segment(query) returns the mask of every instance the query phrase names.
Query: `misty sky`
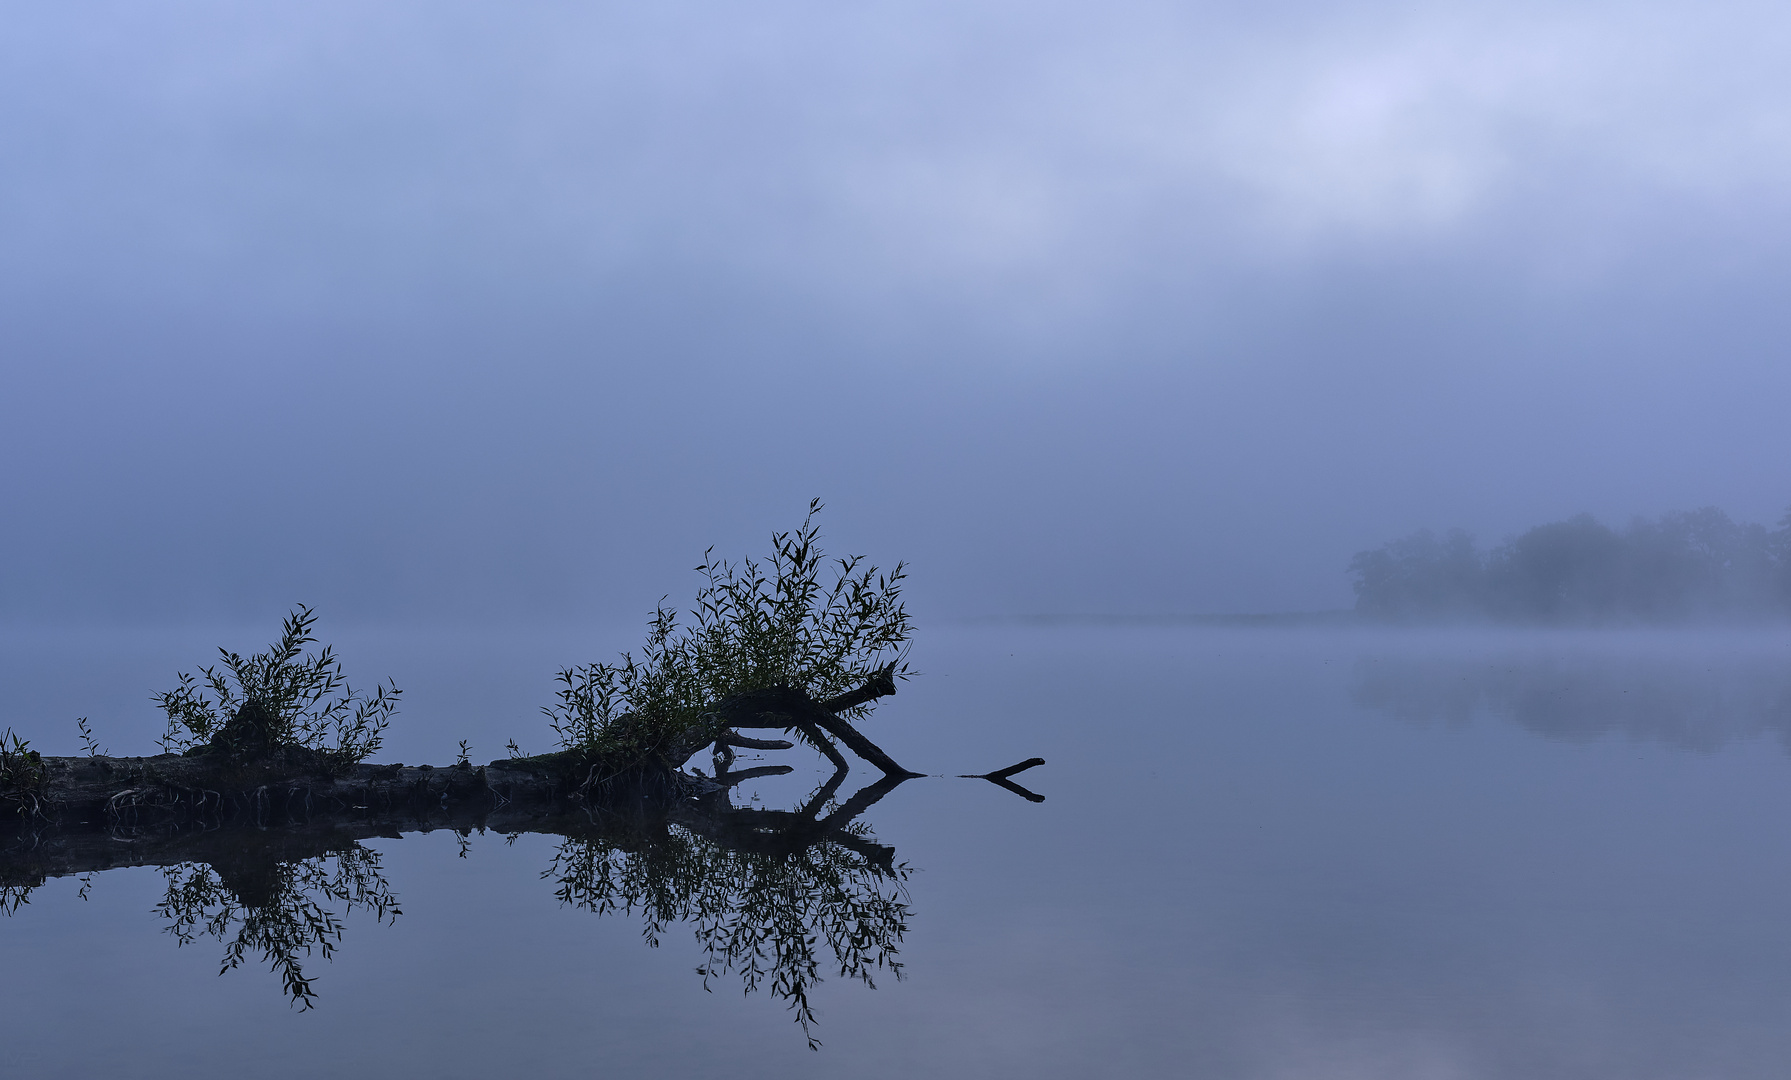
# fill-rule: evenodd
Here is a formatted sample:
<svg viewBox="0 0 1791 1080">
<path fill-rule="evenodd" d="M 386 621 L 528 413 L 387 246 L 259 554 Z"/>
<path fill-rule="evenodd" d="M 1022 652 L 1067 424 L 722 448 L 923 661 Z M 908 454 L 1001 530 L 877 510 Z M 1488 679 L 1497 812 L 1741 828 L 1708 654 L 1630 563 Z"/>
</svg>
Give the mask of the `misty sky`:
<svg viewBox="0 0 1791 1080">
<path fill-rule="evenodd" d="M 1587 509 L 1610 521 L 1715 503 L 1740 519 L 1776 522 L 1791 503 L 1787 281 L 1791 252 L 1791 8 L 1749 3 L 933 3 L 320 3 L 3 3 L 0 13 L 0 615 L 31 620 L 277 616 L 297 600 L 352 619 L 636 617 L 664 594 L 687 599 L 702 548 L 753 554 L 819 495 L 832 548 L 909 561 L 919 619 L 1018 613 L 1310 610 L 1348 605 L 1348 556 L 1420 526 L 1465 526 L 1486 542 Z"/>
</svg>

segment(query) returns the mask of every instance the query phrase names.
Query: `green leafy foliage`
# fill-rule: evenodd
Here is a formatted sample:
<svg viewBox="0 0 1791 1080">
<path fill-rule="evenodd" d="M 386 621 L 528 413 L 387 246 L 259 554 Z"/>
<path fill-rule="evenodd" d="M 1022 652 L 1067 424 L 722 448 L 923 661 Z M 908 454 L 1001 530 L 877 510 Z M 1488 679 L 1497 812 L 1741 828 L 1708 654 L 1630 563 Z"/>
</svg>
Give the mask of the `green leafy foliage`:
<svg viewBox="0 0 1791 1080">
<path fill-rule="evenodd" d="M 45 769 L 40 753 L 29 748 L 29 742 L 18 737 L 11 728 L 0 733 L 0 805 L 10 804 L 20 816 L 36 813 L 41 806 L 41 791 L 45 777 Z"/>
<path fill-rule="evenodd" d="M 88 725 L 86 717 L 79 717 L 77 721 L 78 736 L 86 753 L 90 757 L 96 757 L 109 754 L 109 750 L 102 750 Z"/>
<path fill-rule="evenodd" d="M 388 683 L 379 685 L 371 696 L 355 692 L 346 682 L 332 648 L 327 646 L 315 654 L 306 655 L 303 648 L 316 640 L 311 631 L 317 616 L 302 604 L 285 617 L 281 638 L 265 651 L 246 658 L 220 647 L 220 666 L 199 669 L 204 681 L 182 671 L 177 689 L 154 696 L 169 719 L 161 744 L 169 752 L 211 751 L 250 754 L 293 745 L 316 751 L 343 765 L 363 760 L 379 749 L 383 732 L 397 708 L 401 691 Z"/>
<path fill-rule="evenodd" d="M 662 604 L 656 609 L 644 647 L 614 663 L 583 664 L 559 672 L 556 704 L 543 708 L 563 748 L 575 751 L 645 756 L 674 746 L 692 748 L 718 733 L 712 706 L 733 694 L 774 687 L 800 689 L 818 701 L 858 687 L 881 669 L 906 678 L 905 660 L 912 627 L 901 598 L 904 564 L 886 573 L 857 555 L 828 561 L 821 550 L 816 517 L 823 506 L 816 499 L 799 529 L 774 535 L 772 556 L 764 562 L 716 560 L 710 548 L 696 571 L 705 577 L 686 624 Z M 869 713 L 868 703 L 841 713 L 851 720 Z M 823 583 L 823 572 L 832 567 L 831 581 Z"/>
</svg>

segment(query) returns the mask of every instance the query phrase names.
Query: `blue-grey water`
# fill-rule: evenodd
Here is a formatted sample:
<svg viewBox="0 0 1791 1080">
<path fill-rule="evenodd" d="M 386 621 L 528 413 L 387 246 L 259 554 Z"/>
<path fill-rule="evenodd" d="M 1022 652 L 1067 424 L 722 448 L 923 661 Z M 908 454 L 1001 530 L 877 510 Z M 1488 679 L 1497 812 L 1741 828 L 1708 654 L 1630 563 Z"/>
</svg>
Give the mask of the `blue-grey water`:
<svg viewBox="0 0 1791 1080">
<path fill-rule="evenodd" d="M 181 946 L 156 910 L 169 882 L 153 867 L 48 881 L 0 925 L 0 1073 L 23 1076 L 831 1076 L 1372 1078 L 1783 1077 L 1791 1062 L 1791 635 L 1779 632 L 1663 633 L 1367 632 L 1192 627 L 995 625 L 928 630 L 913 659 L 921 674 L 881 705 L 864 729 L 907 766 L 939 775 L 901 785 L 860 819 L 907 867 L 901 979 L 877 971 L 875 989 L 825 969 L 811 996 L 821 1048 L 812 1052 L 786 1001 L 733 975 L 703 979 L 695 928 L 671 925 L 650 946 L 635 913 L 597 914 L 556 900 L 555 837 L 433 833 L 367 841 L 402 912 L 388 919 L 335 904 L 343 929 L 333 956 L 305 958 L 316 1006 L 298 1010 L 258 955 L 220 976 L 225 943 L 202 935 Z M 354 678 L 394 677 L 407 694 L 383 760 L 449 762 L 462 738 L 482 760 L 501 756 L 507 738 L 542 751 L 552 671 L 629 644 L 627 631 L 348 629 L 326 628 Z M 152 752 L 158 725 L 148 697 L 220 644 L 259 648 L 267 628 L 12 628 L 0 631 L 0 719 L 48 753 L 76 753 L 75 715 L 115 754 Z M 802 767 L 737 791 L 743 805 L 792 806 L 825 773 L 800 750 L 761 755 Z M 981 772 L 1037 755 L 1049 763 L 1017 777 L 1044 802 L 947 774 Z"/>
</svg>

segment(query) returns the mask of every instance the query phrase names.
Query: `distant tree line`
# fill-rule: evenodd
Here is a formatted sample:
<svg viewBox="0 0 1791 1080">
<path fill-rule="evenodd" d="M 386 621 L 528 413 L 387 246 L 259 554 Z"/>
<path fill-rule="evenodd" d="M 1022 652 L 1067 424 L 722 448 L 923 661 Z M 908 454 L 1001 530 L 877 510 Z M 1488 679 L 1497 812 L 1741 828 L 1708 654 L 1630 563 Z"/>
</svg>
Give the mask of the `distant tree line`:
<svg viewBox="0 0 1791 1080">
<path fill-rule="evenodd" d="M 1737 523 L 1714 506 L 1689 512 L 1669 512 L 1656 519 L 1637 518 L 1621 530 L 1611 529 L 1585 514 L 1534 528 L 1485 552 L 1459 528 L 1439 536 L 1426 529 L 1354 556 L 1349 565 L 1359 615 L 1389 621 L 1476 619 L 1531 623 L 1654 623 L 1769 618 L 1791 615 L 1791 514 L 1773 531 L 1761 525 Z"/>
</svg>

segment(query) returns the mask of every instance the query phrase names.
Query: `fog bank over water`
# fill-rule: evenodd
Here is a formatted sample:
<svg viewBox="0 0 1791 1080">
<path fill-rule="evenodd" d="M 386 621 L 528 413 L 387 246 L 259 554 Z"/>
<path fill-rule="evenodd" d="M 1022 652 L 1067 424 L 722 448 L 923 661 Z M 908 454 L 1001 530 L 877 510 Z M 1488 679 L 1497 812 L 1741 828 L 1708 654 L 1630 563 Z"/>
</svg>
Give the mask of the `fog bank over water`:
<svg viewBox="0 0 1791 1080">
<path fill-rule="evenodd" d="M 911 562 L 922 615 L 1323 610 L 1349 606 L 1348 556 L 1424 526 L 1459 525 L 1489 542 L 1584 511 L 1607 521 L 1713 504 L 1742 521 L 1777 521 L 1791 497 L 1784 431 L 1787 215 L 1785 12 L 1760 5 L 1281 4 L 1249 6 L 930 4 L 842 9 L 794 1 L 731 11 L 610 6 L 321 3 L 281 13 L 185 3 L 19 9 L 0 32 L 0 233 L 0 612 L 27 620 L 274 618 L 296 601 L 348 619 L 555 619 L 638 611 L 684 594 L 702 549 L 750 553 L 820 495 L 833 548 Z"/>
<path fill-rule="evenodd" d="M 1141 664 L 1174 686 L 1190 671 L 1246 673 L 1283 664 L 1336 674 L 1335 705 L 1421 727 L 1511 726 L 1554 741 L 1591 744 L 1632 739 L 1669 749 L 1705 752 L 1764 740 L 1791 750 L 1791 631 L 1780 626 L 1690 629 L 1548 629 L 1350 625 L 1334 622 L 1205 624 L 1168 620 L 948 620 L 921 626 L 912 660 L 919 674 L 901 687 L 892 717 L 957 715 L 966 678 L 997 678 L 1011 654 L 1047 653 L 1062 665 Z M 642 627 L 631 619 L 558 623 L 319 622 L 323 639 L 335 645 L 351 684 L 361 688 L 389 678 L 405 691 L 401 710 L 388 735 L 387 758 L 405 761 L 451 761 L 459 739 L 467 738 L 482 761 L 498 756 L 511 737 L 532 753 L 554 744 L 540 708 L 553 701 L 555 673 L 567 666 L 612 658 L 642 641 Z M 166 722 L 150 695 L 173 688 L 176 673 L 214 662 L 218 645 L 244 652 L 262 649 L 278 634 L 277 623 L 61 626 L 12 621 L 0 624 L 0 728 L 11 726 L 47 753 L 79 754 L 74 717 L 86 716 L 101 742 L 117 754 L 152 753 Z M 1023 715 L 992 699 L 977 727 L 992 756 Z M 878 737 L 906 745 L 909 720 L 878 726 Z M 1157 724 L 1151 715 L 1130 722 Z"/>
<path fill-rule="evenodd" d="M 1754 631 L 1507 631 L 1460 629 L 1422 633 L 1407 631 L 1357 637 L 1349 695 L 1354 705 L 1413 724 L 1455 727 L 1486 722 L 1511 723 L 1547 739 L 1579 743 L 1619 738 L 1705 753 L 1747 740 L 1770 739 L 1791 753 L 1791 634 L 1777 628 Z"/>
</svg>

